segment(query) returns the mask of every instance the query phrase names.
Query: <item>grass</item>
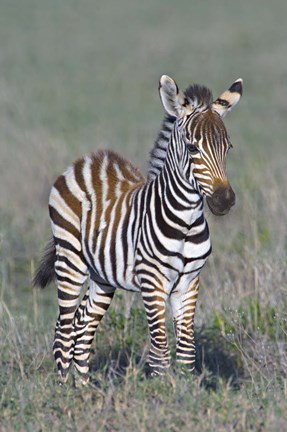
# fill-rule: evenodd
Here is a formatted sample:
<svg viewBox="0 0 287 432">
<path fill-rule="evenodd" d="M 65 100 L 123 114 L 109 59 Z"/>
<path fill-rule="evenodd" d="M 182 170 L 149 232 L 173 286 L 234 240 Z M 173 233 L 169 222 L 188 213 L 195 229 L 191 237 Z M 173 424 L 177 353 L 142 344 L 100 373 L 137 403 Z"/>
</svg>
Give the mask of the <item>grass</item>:
<svg viewBox="0 0 287 432">
<path fill-rule="evenodd" d="M 58 387 L 51 352 L 53 321 L 50 313 L 42 314 L 44 306 L 34 298 L 33 316 L 13 316 L 6 305 L 2 306 L 3 315 L 1 341 L 2 360 L 1 379 L 1 425 L 4 430 L 47 430 L 53 423 L 53 430 L 102 430 L 115 431 L 130 430 L 179 431 L 193 425 L 195 430 L 267 430 L 280 430 L 286 419 L 286 408 L 285 401 L 287 389 L 286 374 L 286 355 L 283 349 L 278 350 L 280 338 L 273 335 L 269 338 L 265 331 L 250 330 L 243 319 L 243 311 L 234 312 L 228 311 L 224 316 L 214 315 L 214 325 L 197 330 L 197 341 L 203 369 L 198 376 L 181 375 L 174 369 L 165 378 L 147 379 L 144 360 L 146 329 L 139 331 L 140 323 L 144 325 L 138 305 L 134 305 L 132 316 L 125 330 L 120 307 L 123 299 L 120 293 L 112 314 L 108 315 L 97 337 L 97 354 L 93 354 L 92 371 L 92 384 L 87 388 L 75 388 L 72 379 L 66 387 Z M 131 343 L 129 337 L 134 331 L 139 338 Z M 283 321 L 275 317 L 279 329 Z M 47 329 L 47 318 L 51 318 Z M 232 328 L 227 326 L 232 322 Z"/>
<path fill-rule="evenodd" d="M 0 282 L 0 429 L 4 431 L 55 430 L 138 431 L 247 431 L 283 431 L 287 420 L 287 391 L 286 238 L 287 201 L 286 182 L 286 100 L 284 93 L 287 74 L 286 37 L 286 2 L 261 0 L 234 2 L 208 0 L 196 3 L 181 0 L 175 5 L 172 1 L 118 2 L 109 0 L 101 4 L 87 0 L 81 1 L 8 0 L 0 4 L 0 114 L 1 118 L 0 139 Z M 127 156 L 144 170 L 163 115 L 157 92 L 157 82 L 163 72 L 172 75 L 181 87 L 198 81 L 211 87 L 216 97 L 240 75 L 244 80 L 244 94 L 239 106 L 227 117 L 226 124 L 234 146 L 228 161 L 229 178 L 237 196 L 237 205 L 228 216 L 218 219 L 206 211 L 213 243 L 213 253 L 202 273 L 200 293 L 196 314 L 197 374 L 192 377 L 181 375 L 175 366 L 164 379 L 149 379 L 145 363 L 148 344 L 145 314 L 139 297 L 119 292 L 101 325 L 93 346 L 91 387 L 77 388 L 72 377 L 66 387 L 58 387 L 51 350 L 57 307 L 55 286 L 43 291 L 32 291 L 30 279 L 41 249 L 50 234 L 47 207 L 48 192 L 54 180 L 75 158 L 98 148 L 109 147 Z M 168 320 L 169 336 L 174 357 L 174 341 L 170 316 Z"/>
</svg>

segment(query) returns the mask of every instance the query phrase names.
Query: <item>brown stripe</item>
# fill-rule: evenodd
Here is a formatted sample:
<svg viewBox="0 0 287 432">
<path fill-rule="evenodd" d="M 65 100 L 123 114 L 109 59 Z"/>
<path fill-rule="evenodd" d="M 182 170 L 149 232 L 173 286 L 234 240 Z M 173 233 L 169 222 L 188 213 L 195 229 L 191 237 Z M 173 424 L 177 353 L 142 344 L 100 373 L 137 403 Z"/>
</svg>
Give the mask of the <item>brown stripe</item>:
<svg viewBox="0 0 287 432">
<path fill-rule="evenodd" d="M 63 228 L 68 232 L 72 234 L 79 242 L 80 240 L 80 234 L 79 230 L 76 229 L 75 226 L 62 217 L 54 207 L 50 206 L 49 207 L 49 211 L 50 217 L 54 224 L 62 228 Z"/>
<path fill-rule="evenodd" d="M 85 161 L 84 158 L 80 158 L 82 159 L 78 159 L 74 164 L 74 166 L 75 178 L 81 190 L 82 189 L 87 195 L 87 191 L 83 175 L 83 169 Z"/>
</svg>

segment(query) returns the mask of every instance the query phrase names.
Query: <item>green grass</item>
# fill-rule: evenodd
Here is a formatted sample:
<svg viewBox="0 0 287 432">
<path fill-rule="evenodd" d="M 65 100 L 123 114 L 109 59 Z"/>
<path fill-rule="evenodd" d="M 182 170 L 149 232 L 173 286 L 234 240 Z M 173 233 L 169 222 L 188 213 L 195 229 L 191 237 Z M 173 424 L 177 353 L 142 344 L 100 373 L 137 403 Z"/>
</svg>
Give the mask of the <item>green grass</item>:
<svg viewBox="0 0 287 432">
<path fill-rule="evenodd" d="M 147 379 L 144 357 L 146 349 L 145 336 L 146 330 L 140 311 L 136 303 L 127 325 L 122 318 L 123 298 L 120 293 L 113 310 L 106 318 L 96 339 L 97 353 L 93 352 L 91 386 L 84 388 L 75 388 L 72 376 L 65 387 L 58 387 L 51 351 L 53 325 L 52 306 L 44 306 L 36 294 L 30 300 L 33 305 L 33 312 L 30 317 L 26 315 L 13 315 L 5 303 L 2 310 L 1 339 L 2 364 L 1 373 L 1 425 L 4 430 L 48 430 L 53 423 L 53 430 L 107 430 L 111 431 L 134 430 L 174 431 L 183 430 L 191 425 L 196 430 L 257 430 L 280 430 L 286 419 L 286 357 L 279 347 L 279 339 L 253 329 L 247 331 L 242 321 L 243 310 L 220 317 L 216 315 L 212 326 L 206 326 L 197 331 L 197 340 L 202 372 L 197 376 L 182 375 L 174 368 L 165 378 Z M 129 338 L 134 332 L 140 338 L 131 343 Z M 229 318 L 232 323 L 232 336 L 226 322 Z M 274 319 L 280 327 L 281 321 L 279 317 Z"/>
<path fill-rule="evenodd" d="M 262 0 L 231 2 L 225 0 L 197 2 L 182 0 L 177 2 L 110 0 L 103 2 L 64 0 L 8 0 L 0 3 L 0 174 L 0 355 L 0 429 L 4 431 L 86 430 L 107 431 L 214 431 L 281 431 L 286 429 L 287 365 L 286 346 L 287 342 L 286 287 L 287 213 L 286 128 L 287 30 L 286 23 L 287 5 L 285 0 Z M 213 253 L 202 273 L 200 293 L 196 314 L 197 374 L 193 377 L 183 375 L 174 367 L 164 379 L 149 379 L 145 361 L 148 348 L 147 324 L 140 298 L 122 292 L 118 293 L 95 338 L 91 364 L 92 386 L 76 389 L 73 376 L 66 387 L 58 387 L 51 348 L 57 311 L 56 287 L 42 291 L 32 291 L 31 276 L 42 248 L 50 235 L 47 202 L 49 191 L 54 179 L 78 156 L 100 148 L 111 148 L 128 157 L 145 171 L 149 153 L 164 114 L 157 92 L 158 79 L 163 74 L 170 74 L 182 88 L 193 82 L 200 82 L 210 87 L 216 97 L 238 77 L 244 78 L 244 94 L 239 106 L 227 117 L 226 124 L 234 146 L 228 160 L 229 179 L 237 195 L 237 205 L 227 217 L 217 219 L 206 210 L 213 243 Z M 167 324 L 174 358 L 174 342 L 170 316 Z"/>
</svg>

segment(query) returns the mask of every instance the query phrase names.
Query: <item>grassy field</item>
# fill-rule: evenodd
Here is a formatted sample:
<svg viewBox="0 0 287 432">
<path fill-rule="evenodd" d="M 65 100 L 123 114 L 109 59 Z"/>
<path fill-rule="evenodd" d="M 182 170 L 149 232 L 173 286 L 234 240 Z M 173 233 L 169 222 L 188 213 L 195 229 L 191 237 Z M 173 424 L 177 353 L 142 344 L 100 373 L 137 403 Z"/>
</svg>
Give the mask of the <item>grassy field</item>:
<svg viewBox="0 0 287 432">
<path fill-rule="evenodd" d="M 0 431 L 168 431 L 285 431 L 287 422 L 287 311 L 286 288 L 287 214 L 286 125 L 287 51 L 286 0 L 260 0 L 233 2 L 225 0 L 194 2 L 107 0 L 103 2 L 67 0 L 1 0 L 0 5 L 0 264 Z M 148 348 L 147 327 L 140 297 L 119 292 L 95 339 L 92 360 L 92 385 L 87 388 L 75 388 L 72 377 L 66 387 L 58 387 L 51 350 L 57 308 L 56 289 L 52 286 L 44 291 L 32 290 L 31 275 L 50 232 L 47 205 L 49 190 L 55 178 L 78 156 L 100 148 L 111 148 L 128 157 L 145 172 L 149 154 L 164 114 L 157 92 L 158 80 L 162 74 L 170 74 L 183 88 L 193 82 L 200 82 L 210 87 L 216 97 L 240 76 L 244 79 L 244 94 L 239 106 L 227 117 L 226 124 L 234 146 L 228 161 L 229 179 L 237 195 L 237 204 L 228 216 L 218 219 L 207 212 L 213 243 L 213 253 L 202 273 L 200 293 L 196 316 L 197 376 L 182 376 L 174 369 L 163 379 L 147 379 L 145 360 Z M 170 341 L 174 351 L 172 326 L 169 320 Z"/>
</svg>

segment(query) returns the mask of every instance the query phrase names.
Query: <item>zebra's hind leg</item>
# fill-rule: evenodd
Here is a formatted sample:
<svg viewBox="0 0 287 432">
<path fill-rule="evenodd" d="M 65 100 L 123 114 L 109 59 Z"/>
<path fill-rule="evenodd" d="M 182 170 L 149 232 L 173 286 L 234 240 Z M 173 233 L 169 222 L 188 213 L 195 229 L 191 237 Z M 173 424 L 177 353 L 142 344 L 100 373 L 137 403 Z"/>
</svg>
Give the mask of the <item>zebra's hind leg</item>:
<svg viewBox="0 0 287 432">
<path fill-rule="evenodd" d="M 60 383 L 65 383 L 68 377 L 68 373 L 73 356 L 74 343 L 75 339 L 74 322 L 75 313 L 79 303 L 80 294 L 84 283 L 88 276 L 87 267 L 81 258 L 70 250 L 57 246 L 57 255 L 55 264 L 55 268 L 58 290 L 59 316 L 56 324 L 54 341 L 53 346 L 53 352 L 60 378 Z"/>
<path fill-rule="evenodd" d="M 151 292 L 149 289 L 142 288 L 142 295 L 147 317 L 150 336 L 150 349 L 148 358 L 148 362 L 151 369 L 151 376 L 164 375 L 167 369 L 170 365 L 170 352 L 167 339 L 165 317 L 166 319 L 166 304 L 167 296 L 162 291 L 158 291 L 157 294 L 154 294 L 154 288 Z"/>
<path fill-rule="evenodd" d="M 91 280 L 89 289 L 82 301 L 76 313 L 74 325 L 75 333 L 75 343 L 73 355 L 74 366 L 79 374 L 81 382 L 84 384 L 88 383 L 89 379 L 89 362 L 92 342 L 93 342 L 95 332 L 101 320 L 108 309 L 113 298 L 115 289 L 110 287 L 104 289 Z"/>
<path fill-rule="evenodd" d="M 184 283 L 178 285 L 171 294 L 170 299 L 174 323 L 174 326 L 176 338 L 176 358 L 178 363 L 184 366 L 188 371 L 193 372 L 195 367 L 195 353 L 194 330 L 194 317 L 198 293 L 199 280 L 198 277 L 191 282 L 187 289 L 180 287 L 184 286 Z"/>
</svg>

